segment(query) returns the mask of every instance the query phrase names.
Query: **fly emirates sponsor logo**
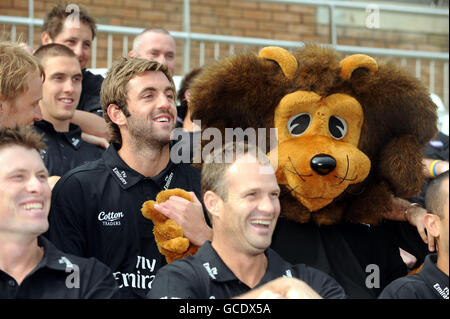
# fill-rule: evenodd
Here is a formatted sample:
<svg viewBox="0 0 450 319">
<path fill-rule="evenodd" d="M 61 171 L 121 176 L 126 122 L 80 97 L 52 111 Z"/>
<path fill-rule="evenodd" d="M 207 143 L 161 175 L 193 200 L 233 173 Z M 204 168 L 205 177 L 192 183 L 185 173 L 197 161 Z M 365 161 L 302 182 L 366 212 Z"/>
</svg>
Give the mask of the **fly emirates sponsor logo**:
<svg viewBox="0 0 450 319">
<path fill-rule="evenodd" d="M 98 215 L 98 220 L 102 222 L 104 227 L 105 226 L 120 226 L 121 224 L 121 220 L 124 216 L 124 212 L 109 212 L 101 211 Z"/>
<path fill-rule="evenodd" d="M 152 288 L 152 283 L 155 278 L 154 272 L 155 273 L 157 269 L 155 269 L 156 263 L 156 259 L 149 259 L 145 257 L 141 256 L 137 256 L 137 260 L 134 274 L 130 272 L 127 273 L 118 271 L 113 273 L 119 288 L 129 287 L 141 289 L 148 290 Z"/>
</svg>

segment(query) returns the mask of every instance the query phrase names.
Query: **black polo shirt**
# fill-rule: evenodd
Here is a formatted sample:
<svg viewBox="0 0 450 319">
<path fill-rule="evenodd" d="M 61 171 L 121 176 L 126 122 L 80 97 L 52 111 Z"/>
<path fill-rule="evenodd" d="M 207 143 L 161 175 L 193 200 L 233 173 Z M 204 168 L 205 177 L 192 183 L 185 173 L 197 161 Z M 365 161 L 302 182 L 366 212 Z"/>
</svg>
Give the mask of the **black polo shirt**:
<svg viewBox="0 0 450 319">
<path fill-rule="evenodd" d="M 449 299 L 449 276 L 444 273 L 436 266 L 437 254 L 429 254 L 425 259 L 424 265 L 419 273 L 412 275 L 400 278 L 394 281 L 383 290 L 379 297 L 381 299 Z"/>
<path fill-rule="evenodd" d="M 200 171 L 187 164 L 174 164 L 170 162 L 162 172 L 153 178 L 145 177 L 128 166 L 117 153 L 117 145 L 112 144 L 103 154 L 101 159 L 84 165 L 69 172 L 59 180 L 52 192 L 52 204 L 49 218 L 50 226 L 48 235 L 51 241 L 63 251 L 86 257 L 95 257 L 110 267 L 125 298 L 144 297 L 151 288 L 157 270 L 166 263 L 164 257 L 158 252 L 153 233 L 153 223 L 142 215 L 140 210 L 143 203 L 148 200 L 154 200 L 159 192 L 166 189 L 179 187 L 188 191 L 193 191 L 200 200 Z"/>
<path fill-rule="evenodd" d="M 94 258 L 83 258 L 64 253 L 59 250 L 48 240 L 41 236 L 38 239 L 38 245 L 44 249 L 44 254 L 42 259 L 39 263 L 24 279 L 20 285 L 8 274 L 0 269 L 0 299 L 71 299 L 102 298 L 106 299 L 117 297 L 119 291 L 110 269 L 105 265 Z"/>
<path fill-rule="evenodd" d="M 226 299 L 241 295 L 252 290 L 247 285 L 241 282 L 219 257 L 208 240 L 195 255 L 170 263 L 159 270 L 152 289 L 149 294 L 149 298 L 170 298 L 217 299 Z M 294 266 L 283 260 L 276 252 L 269 248 L 265 251 L 268 261 L 267 269 L 261 281 L 255 288 L 279 277 L 294 277 L 303 280 L 324 298 L 340 299 L 345 298 L 345 293 L 342 287 L 333 279 L 321 271 L 311 268 L 303 264 L 299 264 Z"/>
<path fill-rule="evenodd" d="M 83 80 L 82 78 L 82 89 L 80 99 L 78 104 L 77 109 L 93 113 L 102 116 L 103 114 L 102 108 L 100 102 L 100 94 L 102 83 L 104 79 L 101 75 L 96 75 L 84 68 L 82 71 Z"/>
<path fill-rule="evenodd" d="M 278 220 L 276 228 L 273 235 L 271 248 L 275 250 L 282 258 L 293 264 L 302 263 L 326 273 L 336 280 L 344 289 L 349 298 L 362 299 L 376 299 L 384 287 L 394 280 L 407 274 L 406 266 L 402 260 L 391 230 L 383 224 L 379 226 L 370 226 L 366 224 L 347 223 L 319 226 L 314 223 L 298 223 L 281 216 Z"/>
<path fill-rule="evenodd" d="M 52 124 L 52 123 L 42 120 L 34 123 L 34 129 L 39 133 L 44 135 L 44 141 L 48 149 L 41 151 L 41 156 L 48 171 L 50 176 L 61 176 L 70 170 L 85 163 L 99 159 L 104 150 L 100 147 L 86 142 L 82 140 L 81 135 L 82 132 L 80 127 L 74 124 L 70 124 L 68 132 L 56 132 Z"/>
</svg>

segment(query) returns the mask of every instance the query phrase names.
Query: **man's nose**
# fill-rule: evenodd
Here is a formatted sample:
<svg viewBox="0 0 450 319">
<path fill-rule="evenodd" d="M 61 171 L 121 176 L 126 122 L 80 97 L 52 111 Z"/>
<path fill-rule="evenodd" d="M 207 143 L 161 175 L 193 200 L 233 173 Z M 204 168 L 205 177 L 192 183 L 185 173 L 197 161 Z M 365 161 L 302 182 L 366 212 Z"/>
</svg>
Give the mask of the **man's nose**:
<svg viewBox="0 0 450 319">
<path fill-rule="evenodd" d="M 71 79 L 67 79 L 64 84 L 64 92 L 69 93 L 73 93 L 74 89 L 74 85 Z"/>
<path fill-rule="evenodd" d="M 28 192 L 33 193 L 38 193 L 38 194 L 42 192 L 43 188 L 42 182 L 35 176 L 31 176 L 27 183 L 27 188 Z"/>
<path fill-rule="evenodd" d="M 262 212 L 269 214 L 271 214 L 275 213 L 277 205 L 275 201 L 269 196 L 264 196 L 259 203 L 258 208 L 259 211 Z"/>
<path fill-rule="evenodd" d="M 82 43 L 80 41 L 80 43 L 72 47 L 72 49 L 75 54 L 78 58 L 80 60 L 81 60 L 83 53 Z"/>
</svg>

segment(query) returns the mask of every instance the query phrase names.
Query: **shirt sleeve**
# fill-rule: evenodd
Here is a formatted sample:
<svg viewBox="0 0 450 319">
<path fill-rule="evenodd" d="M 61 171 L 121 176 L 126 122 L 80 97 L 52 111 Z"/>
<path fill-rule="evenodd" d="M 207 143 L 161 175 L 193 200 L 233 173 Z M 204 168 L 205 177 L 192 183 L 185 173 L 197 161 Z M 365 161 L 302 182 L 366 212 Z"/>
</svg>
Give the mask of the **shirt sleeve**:
<svg viewBox="0 0 450 319">
<path fill-rule="evenodd" d="M 67 253 L 83 257 L 87 257 L 84 219 L 83 214 L 87 211 L 86 207 L 88 200 L 83 197 L 82 187 L 76 178 L 72 174 L 61 178 L 55 186 L 52 192 L 51 208 L 49 215 L 49 229 L 45 236 L 59 249 Z"/>
<path fill-rule="evenodd" d="M 317 269 L 307 266 L 303 264 L 295 265 L 298 278 L 304 281 L 324 299 L 346 299 L 347 295 L 341 285 L 338 284 L 336 280 L 327 274 Z"/>
<path fill-rule="evenodd" d="M 152 287 L 147 296 L 150 299 L 189 299 L 202 298 L 198 292 L 198 285 L 201 285 L 201 281 L 192 266 L 183 260 L 178 260 L 167 265 L 159 269 L 153 282 Z"/>
</svg>

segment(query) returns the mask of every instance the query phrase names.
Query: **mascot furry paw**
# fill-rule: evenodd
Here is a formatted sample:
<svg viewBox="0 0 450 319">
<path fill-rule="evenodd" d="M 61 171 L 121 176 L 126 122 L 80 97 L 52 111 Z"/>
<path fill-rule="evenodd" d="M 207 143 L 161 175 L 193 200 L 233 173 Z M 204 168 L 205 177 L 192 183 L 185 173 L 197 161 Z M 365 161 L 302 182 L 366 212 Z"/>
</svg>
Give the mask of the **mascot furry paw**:
<svg viewBox="0 0 450 319">
<path fill-rule="evenodd" d="M 366 267 L 375 263 L 380 268 L 381 288 L 392 279 L 405 274 L 397 248 L 382 226 L 383 217 L 391 211 L 391 196 L 407 197 L 420 191 L 424 180 L 422 173 L 422 148 L 436 133 L 436 108 L 427 91 L 418 79 L 390 63 L 379 63 L 371 57 L 359 54 L 341 58 L 333 49 L 314 45 L 307 45 L 292 54 L 280 47 L 265 47 L 259 54 L 243 53 L 220 60 L 203 70 L 191 87 L 191 118 L 201 121 L 202 129 L 217 128 L 225 137 L 227 128 L 256 129 L 258 143 L 265 138 L 259 136 L 261 129 L 266 132 L 266 145 L 270 145 L 269 128 L 277 128 L 277 147 L 264 149 L 272 158 L 277 157 L 276 175 L 281 189 L 281 217 L 274 235 L 272 247 L 291 263 L 305 263 L 333 275 L 344 287 L 350 297 L 371 298 L 376 296 L 375 289 L 369 289 L 366 284 Z M 202 148 L 211 148 L 208 140 L 202 140 Z"/>
<path fill-rule="evenodd" d="M 156 201 L 150 200 L 143 203 L 141 210 L 142 213 L 145 218 L 152 220 L 154 227 L 153 231 L 159 252 L 166 257 L 166 261 L 169 263 L 173 261 L 196 253 L 199 247 L 192 244 L 190 242 L 184 235 L 182 227 L 173 220 L 169 219 L 154 208 L 155 204 L 162 203 L 168 200 L 172 196 L 179 196 L 193 202 L 192 196 L 183 189 L 176 188 L 162 191 L 156 196 Z"/>
</svg>

